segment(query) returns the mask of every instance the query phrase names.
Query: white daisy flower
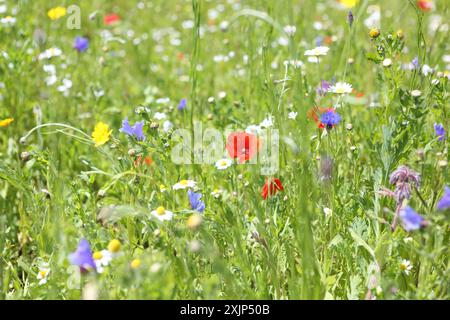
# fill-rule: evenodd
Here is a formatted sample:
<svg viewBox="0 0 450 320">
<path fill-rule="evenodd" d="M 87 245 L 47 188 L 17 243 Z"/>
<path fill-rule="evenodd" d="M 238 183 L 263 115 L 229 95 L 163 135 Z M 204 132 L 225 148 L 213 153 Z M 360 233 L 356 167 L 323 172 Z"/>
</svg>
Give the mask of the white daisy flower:
<svg viewBox="0 0 450 320">
<path fill-rule="evenodd" d="M 407 275 L 409 275 L 413 267 L 410 261 L 405 259 L 403 259 L 400 264 L 400 269 Z"/>
<path fill-rule="evenodd" d="M 289 112 L 288 117 L 290 119 L 295 120 L 298 114 L 298 112 L 297 112 L 291 111 L 293 112 Z"/>
<path fill-rule="evenodd" d="M 72 86 L 72 81 L 69 79 L 66 78 L 62 80 L 62 85 L 58 86 L 57 89 L 60 92 L 64 93 L 68 93 L 69 90 Z"/>
<path fill-rule="evenodd" d="M 108 250 L 100 250 L 102 251 L 97 251 L 93 253 L 93 258 L 96 265 L 96 269 L 98 273 L 102 273 L 104 271 L 104 267 L 108 266 L 112 259 L 112 253 Z"/>
<path fill-rule="evenodd" d="M 166 118 L 166 114 L 165 113 L 157 112 L 154 115 L 154 119 L 159 120 L 161 120 Z"/>
<path fill-rule="evenodd" d="M 289 43 L 289 39 L 285 37 L 280 37 L 278 40 L 278 44 L 281 46 L 287 46 Z"/>
<path fill-rule="evenodd" d="M 51 75 L 45 78 L 45 82 L 47 86 L 51 86 L 57 82 L 57 76 L 54 74 Z"/>
<path fill-rule="evenodd" d="M 337 82 L 337 83 L 331 86 L 328 91 L 333 93 L 340 94 L 347 94 L 352 92 L 352 85 L 348 83 L 344 82 Z"/>
<path fill-rule="evenodd" d="M 159 104 L 166 105 L 170 102 L 170 98 L 166 97 L 167 98 L 160 98 L 156 99 L 156 103 Z"/>
<path fill-rule="evenodd" d="M 47 73 L 52 74 L 50 75 L 56 74 L 56 69 L 54 65 L 52 64 L 46 64 L 43 66 L 43 70 Z"/>
<path fill-rule="evenodd" d="M 14 25 L 16 21 L 16 18 L 15 17 L 7 16 L 3 18 L 1 18 L 0 22 L 4 25 Z"/>
<path fill-rule="evenodd" d="M 383 60 L 382 65 L 385 67 L 390 67 L 392 64 L 392 60 L 389 58 L 387 58 Z"/>
<path fill-rule="evenodd" d="M 315 56 L 309 56 L 307 59 L 308 62 L 313 63 L 319 63 L 319 58 Z"/>
<path fill-rule="evenodd" d="M 215 165 L 218 170 L 224 170 L 231 166 L 232 165 L 232 161 L 233 160 L 224 158 L 225 159 L 221 159 L 216 162 Z"/>
<path fill-rule="evenodd" d="M 223 192 L 223 190 L 221 189 L 216 189 L 218 188 L 214 189 L 211 193 L 212 196 L 216 198 L 219 198 Z"/>
<path fill-rule="evenodd" d="M 165 209 L 165 208 L 161 206 L 156 209 L 152 211 L 151 210 L 151 214 L 159 220 L 162 221 L 168 221 L 172 220 L 173 216 L 173 212 L 170 211 Z"/>
<path fill-rule="evenodd" d="M 329 48 L 325 46 L 320 46 L 310 50 L 306 50 L 304 54 L 306 56 L 314 56 L 312 57 L 324 56 L 328 54 Z"/>
<path fill-rule="evenodd" d="M 156 273 L 157 272 L 161 269 L 162 265 L 158 262 L 157 262 L 153 264 L 152 264 L 150 268 L 150 270 L 152 273 Z"/>
<path fill-rule="evenodd" d="M 416 97 L 422 96 L 421 95 L 421 91 L 419 90 L 412 90 L 411 92 L 411 96 Z"/>
<path fill-rule="evenodd" d="M 182 28 L 185 29 L 192 29 L 195 25 L 195 24 L 193 20 L 186 20 L 182 22 Z"/>
<path fill-rule="evenodd" d="M 40 54 L 39 53 L 38 60 L 49 59 L 53 58 L 51 57 L 56 57 L 61 55 L 62 53 L 61 49 L 54 47 L 46 50 Z"/>
<path fill-rule="evenodd" d="M 296 27 L 294 26 L 288 25 L 283 28 L 283 29 L 285 33 L 289 36 L 293 36 L 294 35 L 296 31 Z"/>
<path fill-rule="evenodd" d="M 195 188 L 196 184 L 196 182 L 192 180 L 182 180 L 174 185 L 173 186 L 173 190 L 176 190 L 190 188 Z"/>
<path fill-rule="evenodd" d="M 39 285 L 43 285 L 43 284 L 47 283 L 47 279 L 50 272 L 50 269 L 46 263 L 45 265 L 44 265 L 40 267 L 37 276 L 38 281 L 39 279 Z"/>
<path fill-rule="evenodd" d="M 313 24 L 313 28 L 316 30 L 322 30 L 324 27 L 323 23 L 319 21 L 315 21 Z"/>
</svg>

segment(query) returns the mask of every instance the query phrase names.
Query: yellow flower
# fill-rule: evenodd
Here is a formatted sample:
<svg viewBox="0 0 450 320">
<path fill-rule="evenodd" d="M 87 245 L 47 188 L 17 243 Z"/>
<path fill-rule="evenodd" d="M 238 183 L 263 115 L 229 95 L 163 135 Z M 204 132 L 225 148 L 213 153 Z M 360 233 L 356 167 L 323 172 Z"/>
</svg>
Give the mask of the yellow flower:
<svg viewBox="0 0 450 320">
<path fill-rule="evenodd" d="M 120 240 L 114 239 L 110 241 L 108 245 L 108 250 L 112 253 L 116 253 L 120 250 L 121 246 Z"/>
<path fill-rule="evenodd" d="M 195 213 L 189 217 L 187 221 L 187 225 L 189 229 L 194 230 L 198 228 L 201 225 L 202 221 L 202 216 L 199 214 Z"/>
<path fill-rule="evenodd" d="M 6 127 L 15 120 L 12 118 L 7 118 L 3 120 L 0 120 L 0 127 Z"/>
<path fill-rule="evenodd" d="M 135 259 L 131 261 L 131 267 L 132 269 L 136 269 L 140 267 L 141 263 L 141 260 L 139 259 Z"/>
<path fill-rule="evenodd" d="M 358 0 L 338 0 L 340 4 L 346 7 L 347 8 L 352 8 L 360 1 Z"/>
<path fill-rule="evenodd" d="M 369 36 L 373 39 L 377 38 L 380 34 L 380 30 L 377 28 L 372 28 L 369 32 Z"/>
<path fill-rule="evenodd" d="M 48 11 L 48 17 L 52 20 L 56 20 L 66 15 L 66 9 L 67 8 L 58 6 L 58 7 L 53 8 Z"/>
<path fill-rule="evenodd" d="M 96 124 L 93 134 L 92 132 L 92 137 L 95 143 L 96 148 L 97 147 L 104 144 L 109 140 L 112 130 L 109 130 L 109 126 L 102 122 L 100 122 Z"/>
<path fill-rule="evenodd" d="M 164 215 L 165 213 L 165 208 L 161 206 L 156 209 L 156 213 L 159 215 Z"/>
<path fill-rule="evenodd" d="M 97 251 L 93 253 L 93 259 L 95 260 L 99 260 L 103 258 L 103 254 L 99 251 Z"/>
</svg>

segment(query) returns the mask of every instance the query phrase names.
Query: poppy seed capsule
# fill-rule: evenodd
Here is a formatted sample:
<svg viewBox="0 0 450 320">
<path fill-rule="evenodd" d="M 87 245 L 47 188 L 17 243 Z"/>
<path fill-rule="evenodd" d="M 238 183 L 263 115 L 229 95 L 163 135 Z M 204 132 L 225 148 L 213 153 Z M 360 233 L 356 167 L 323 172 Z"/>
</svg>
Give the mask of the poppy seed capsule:
<svg viewBox="0 0 450 320">
<path fill-rule="evenodd" d="M 22 161 L 27 162 L 30 158 L 30 153 L 26 151 L 25 151 L 21 153 L 21 157 L 20 155 Z"/>
</svg>

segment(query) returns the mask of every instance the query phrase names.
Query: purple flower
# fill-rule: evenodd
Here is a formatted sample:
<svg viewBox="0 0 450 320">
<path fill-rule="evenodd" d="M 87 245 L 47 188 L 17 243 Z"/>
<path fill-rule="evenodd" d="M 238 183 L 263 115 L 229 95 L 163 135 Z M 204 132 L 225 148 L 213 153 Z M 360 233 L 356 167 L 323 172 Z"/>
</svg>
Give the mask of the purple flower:
<svg viewBox="0 0 450 320">
<path fill-rule="evenodd" d="M 325 80 L 321 80 L 321 83 L 316 89 L 317 94 L 321 96 L 325 96 L 327 93 L 330 87 L 332 86 L 333 82 L 334 81 L 329 82 Z"/>
<path fill-rule="evenodd" d="M 323 38 L 321 36 L 317 36 L 315 39 L 315 43 L 317 47 L 321 46 L 323 43 Z"/>
<path fill-rule="evenodd" d="M 446 132 L 442 124 L 440 124 L 434 123 L 435 134 L 439 137 L 438 141 L 442 141 L 446 138 L 445 137 Z"/>
<path fill-rule="evenodd" d="M 205 208 L 205 203 L 200 200 L 202 196 L 202 194 L 200 193 L 196 193 L 190 190 L 188 190 L 188 196 L 189 198 L 191 209 L 199 212 L 203 212 Z"/>
<path fill-rule="evenodd" d="M 401 210 L 400 213 L 400 217 L 402 221 L 403 226 L 406 231 L 418 230 L 419 229 L 427 224 L 424 218 L 416 212 L 411 207 L 407 206 Z"/>
<path fill-rule="evenodd" d="M 127 135 L 135 137 L 138 141 L 144 141 L 145 137 L 143 131 L 144 121 L 138 122 L 135 123 L 134 126 L 130 126 L 128 119 L 126 117 L 126 119 L 122 121 L 122 127 L 119 131 L 126 133 Z"/>
<path fill-rule="evenodd" d="M 89 243 L 86 239 L 82 238 L 80 241 L 76 251 L 70 254 L 69 255 L 69 260 L 71 264 L 76 265 L 85 270 L 90 269 L 95 269 L 96 265 L 94 261 L 91 249 Z"/>
<path fill-rule="evenodd" d="M 420 68 L 420 64 L 417 55 L 411 62 L 409 66 L 410 69 L 412 70 L 416 70 Z"/>
<path fill-rule="evenodd" d="M 349 11 L 347 16 L 347 20 L 349 24 L 350 28 L 352 26 L 354 19 L 354 17 L 352 11 Z"/>
<path fill-rule="evenodd" d="M 333 109 L 328 109 L 328 110 L 321 114 L 321 121 L 323 125 L 327 127 L 329 129 L 338 124 L 341 120 L 341 116 Z"/>
<path fill-rule="evenodd" d="M 444 210 L 450 208 L 450 188 L 447 186 L 445 186 L 444 193 L 442 197 L 439 201 L 437 205 L 437 209 L 442 210 Z"/>
<path fill-rule="evenodd" d="M 411 185 L 415 185 L 416 188 L 420 187 L 420 174 L 412 170 L 405 166 L 400 166 L 391 174 L 389 182 L 392 184 L 395 184 L 396 188 L 395 189 L 395 196 L 398 204 L 401 204 L 404 199 L 410 199 L 411 195 Z"/>
<path fill-rule="evenodd" d="M 78 36 L 75 39 L 73 46 L 74 50 L 75 49 L 79 52 L 83 52 L 87 50 L 89 46 L 89 41 L 87 38 Z"/>
<path fill-rule="evenodd" d="M 177 108 L 178 108 L 179 111 L 181 111 L 185 109 L 187 104 L 187 100 L 186 99 L 182 99 L 179 104 Z"/>
</svg>

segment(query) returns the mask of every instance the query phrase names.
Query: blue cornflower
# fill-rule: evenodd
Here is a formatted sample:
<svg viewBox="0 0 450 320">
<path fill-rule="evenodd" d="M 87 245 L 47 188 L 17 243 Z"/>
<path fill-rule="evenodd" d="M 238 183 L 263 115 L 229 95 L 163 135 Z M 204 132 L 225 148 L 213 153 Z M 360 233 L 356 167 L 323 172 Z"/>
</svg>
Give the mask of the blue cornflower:
<svg viewBox="0 0 450 320">
<path fill-rule="evenodd" d="M 188 195 L 190 203 L 191 209 L 199 212 L 203 212 L 205 208 L 205 204 L 204 202 L 200 200 L 202 196 L 202 194 L 200 193 L 196 193 L 190 190 L 188 190 Z"/>
<path fill-rule="evenodd" d="M 331 128 L 336 125 L 341 121 L 341 116 L 333 109 L 328 109 L 328 110 L 321 114 L 321 121 L 323 125 L 330 129 Z"/>
<path fill-rule="evenodd" d="M 181 111 L 185 109 L 187 105 L 187 101 L 186 99 L 182 99 L 179 104 L 177 108 L 178 108 L 179 111 Z"/>
<path fill-rule="evenodd" d="M 445 139 L 445 136 L 446 132 L 442 124 L 439 124 L 435 123 L 434 126 L 435 131 L 436 135 L 440 138 L 437 140 L 441 141 Z"/>
<path fill-rule="evenodd" d="M 78 36 L 75 39 L 73 46 L 78 52 L 83 52 L 87 50 L 89 46 L 89 41 L 87 38 Z"/>
<path fill-rule="evenodd" d="M 128 119 L 126 119 L 122 121 L 122 127 L 120 131 L 125 133 L 136 138 L 139 141 L 144 141 L 145 137 L 143 131 L 144 121 L 138 122 L 135 123 L 134 126 L 130 126 Z"/>
<path fill-rule="evenodd" d="M 69 260 L 71 264 L 76 265 L 85 270 L 90 269 L 96 269 L 96 265 L 94 261 L 92 252 L 89 243 L 86 239 L 82 238 L 80 241 L 76 251 L 70 254 L 69 255 Z"/>
<path fill-rule="evenodd" d="M 426 222 L 424 218 L 415 211 L 415 210 L 408 206 L 407 206 L 400 211 L 400 218 L 401 218 L 404 229 L 407 231 L 417 230 L 426 225 Z"/>
<path fill-rule="evenodd" d="M 450 188 L 447 186 L 445 186 L 444 193 L 442 197 L 439 201 L 437 205 L 437 209 L 442 210 L 444 210 L 450 208 Z"/>
</svg>

